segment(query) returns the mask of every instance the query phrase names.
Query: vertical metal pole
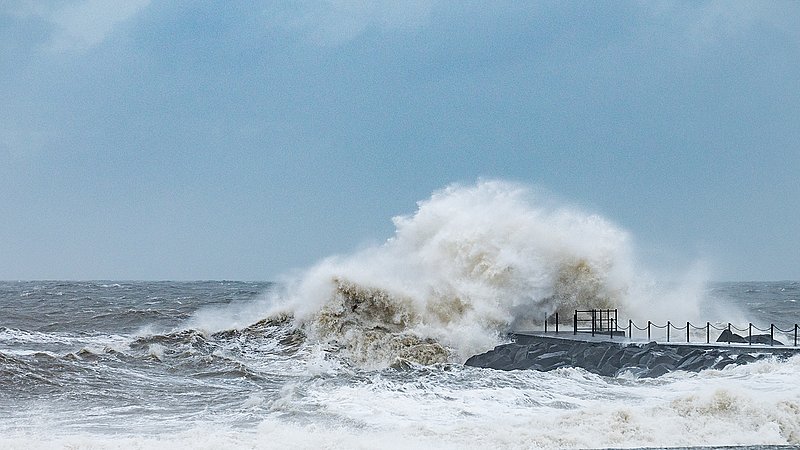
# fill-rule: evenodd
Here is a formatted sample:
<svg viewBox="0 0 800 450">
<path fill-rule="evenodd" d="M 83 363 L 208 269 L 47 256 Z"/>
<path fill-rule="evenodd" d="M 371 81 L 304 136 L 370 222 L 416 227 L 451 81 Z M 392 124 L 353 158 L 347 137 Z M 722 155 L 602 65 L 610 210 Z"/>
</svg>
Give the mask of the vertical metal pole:
<svg viewBox="0 0 800 450">
<path fill-rule="evenodd" d="M 687 328 L 686 333 L 686 337 L 687 341 L 685 342 L 689 343 L 690 341 L 690 334 L 689 330 L 690 324 L 687 320 L 686 326 Z"/>
<path fill-rule="evenodd" d="M 547 321 L 547 316 L 545 316 L 544 325 L 544 332 L 547 333 L 547 329 L 548 329 L 547 325 L 548 319 Z"/>
<path fill-rule="evenodd" d="M 774 345 L 774 324 L 771 324 L 770 331 L 770 345 Z"/>
<path fill-rule="evenodd" d="M 751 345 L 752 345 L 752 323 L 749 323 L 748 340 L 748 344 Z"/>
<path fill-rule="evenodd" d="M 727 326 L 728 334 L 728 342 L 729 346 L 731 342 L 730 337 L 731 339 L 731 335 L 730 331 L 731 329 L 731 325 L 729 322 Z"/>
<path fill-rule="evenodd" d="M 794 329 L 794 344 L 795 348 L 797 346 L 798 334 L 798 324 L 795 324 Z"/>
<path fill-rule="evenodd" d="M 555 317 L 556 321 L 555 322 L 555 329 L 557 335 L 559 332 L 559 316 L 558 312 L 556 312 Z"/>
<path fill-rule="evenodd" d="M 632 339 L 632 328 L 633 324 L 632 319 L 629 319 L 628 336 L 629 339 Z"/>
<path fill-rule="evenodd" d="M 648 341 L 652 340 L 651 339 L 651 321 L 648 320 L 647 331 Z"/>
<path fill-rule="evenodd" d="M 591 334 L 593 338 L 595 335 L 596 322 L 595 324 L 596 309 L 595 311 L 593 308 L 592 313 L 592 327 Z"/>
<path fill-rule="evenodd" d="M 573 324 L 573 334 L 576 335 L 577 333 L 578 328 L 577 324 L 578 320 L 578 314 L 577 310 L 575 310 Z"/>
<path fill-rule="evenodd" d="M 614 325 L 614 331 L 617 331 L 618 329 L 618 311 L 616 308 L 614 311 L 614 321 L 613 319 Z"/>
<path fill-rule="evenodd" d="M 600 309 L 598 311 L 597 330 L 599 331 L 603 331 L 603 311 L 604 310 Z"/>
<path fill-rule="evenodd" d="M 595 325 L 596 331 L 600 331 L 602 328 L 602 309 L 598 310 L 593 310 L 596 311 L 596 323 Z"/>
<path fill-rule="evenodd" d="M 670 342 L 670 328 L 671 326 L 670 321 L 667 321 L 666 329 L 666 334 L 667 342 Z"/>
<path fill-rule="evenodd" d="M 710 322 L 707 322 L 707 334 L 707 344 L 710 343 Z"/>
</svg>

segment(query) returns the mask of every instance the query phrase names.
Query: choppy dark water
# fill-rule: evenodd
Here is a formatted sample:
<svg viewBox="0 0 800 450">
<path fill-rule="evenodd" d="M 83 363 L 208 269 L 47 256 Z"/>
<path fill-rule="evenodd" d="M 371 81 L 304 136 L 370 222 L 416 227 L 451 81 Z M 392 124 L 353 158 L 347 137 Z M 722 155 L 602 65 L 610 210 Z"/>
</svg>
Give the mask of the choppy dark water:
<svg viewBox="0 0 800 450">
<path fill-rule="evenodd" d="M 24 448 L 81 447 L 264 447 L 392 448 L 423 447 L 629 447 L 705 445 L 800 445 L 800 360 L 775 361 L 697 374 L 674 373 L 657 380 L 602 378 L 578 369 L 560 369 L 550 373 L 525 372 L 500 373 L 453 364 L 399 369 L 363 370 L 338 359 L 323 345 L 308 341 L 287 322 L 260 316 L 270 283 L 223 282 L 0 282 L 0 447 Z M 787 327 L 798 321 L 800 286 L 797 282 L 723 283 L 710 286 L 709 297 L 734 303 L 762 322 Z"/>
<path fill-rule="evenodd" d="M 800 282 L 792 281 L 785 281 L 781 282 L 738 282 L 716 283 L 711 286 L 709 294 L 713 297 L 728 300 L 733 304 L 741 306 L 751 316 L 753 320 L 759 322 L 763 325 L 773 324 L 785 329 L 791 328 L 794 324 L 800 322 Z"/>
</svg>

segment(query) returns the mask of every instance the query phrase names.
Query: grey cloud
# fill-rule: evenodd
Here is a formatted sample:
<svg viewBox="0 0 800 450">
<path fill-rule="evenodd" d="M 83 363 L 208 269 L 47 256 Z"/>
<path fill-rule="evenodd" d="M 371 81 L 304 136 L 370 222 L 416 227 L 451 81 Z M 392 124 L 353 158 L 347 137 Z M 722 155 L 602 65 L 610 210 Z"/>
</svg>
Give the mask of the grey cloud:
<svg viewBox="0 0 800 450">
<path fill-rule="evenodd" d="M 411 0 L 400 2 L 385 0 L 368 1 L 362 0 L 326 0 L 301 2 L 290 11 L 285 11 L 269 19 L 272 25 L 291 31 L 300 31 L 312 43 L 323 46 L 335 46 L 344 44 L 356 38 L 371 28 L 382 30 L 413 29 L 427 24 L 436 1 L 432 0 Z"/>
<path fill-rule="evenodd" d="M 114 30 L 118 25 L 132 18 L 150 3 L 150 0 L 84 0 L 67 2 L 27 2 L 11 6 L 0 7 L 0 13 L 20 19 L 41 19 L 52 27 L 49 40 L 43 44 L 43 49 L 52 52 L 58 53 L 74 51 L 83 51 L 102 43 Z"/>
<path fill-rule="evenodd" d="M 651 18 L 668 21 L 674 25 L 676 31 L 681 34 L 676 37 L 685 48 L 698 50 L 724 42 L 729 39 L 751 32 L 758 26 L 772 29 L 783 34 L 797 45 L 800 44 L 800 28 L 796 25 L 800 19 L 800 4 L 793 2 L 767 2 L 710 0 L 702 2 L 679 2 L 647 1 L 640 2 L 641 7 Z"/>
</svg>

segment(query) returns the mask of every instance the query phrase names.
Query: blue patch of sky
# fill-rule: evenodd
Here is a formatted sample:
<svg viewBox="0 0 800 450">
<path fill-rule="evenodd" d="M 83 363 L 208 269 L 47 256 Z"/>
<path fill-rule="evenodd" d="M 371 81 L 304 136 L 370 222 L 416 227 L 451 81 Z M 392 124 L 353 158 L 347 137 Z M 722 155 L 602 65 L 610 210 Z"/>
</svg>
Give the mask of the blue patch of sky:
<svg viewBox="0 0 800 450">
<path fill-rule="evenodd" d="M 470 182 L 483 175 L 540 185 L 628 227 L 644 249 L 669 264 L 680 264 L 699 256 L 711 259 L 719 279 L 798 278 L 796 229 L 800 222 L 800 126 L 799 35 L 771 21 L 777 15 L 800 17 L 792 3 L 757 8 L 755 19 L 729 11 L 748 3 L 636 3 L 632 2 L 482 3 L 421 2 L 405 16 L 390 17 L 366 6 L 337 12 L 353 20 L 333 20 L 330 3 L 302 2 L 290 5 L 240 3 L 153 2 L 119 25 L 101 42 L 87 49 L 52 52 L 45 49 L 54 26 L 38 17 L 0 13 L 0 35 L 6 56 L 0 63 L 0 99 L 4 101 L 3 206 L 9 219 L 0 228 L 6 260 L 0 262 L 0 278 L 268 278 L 326 255 L 392 236 L 391 216 L 412 212 L 417 201 L 451 182 Z"/>
</svg>

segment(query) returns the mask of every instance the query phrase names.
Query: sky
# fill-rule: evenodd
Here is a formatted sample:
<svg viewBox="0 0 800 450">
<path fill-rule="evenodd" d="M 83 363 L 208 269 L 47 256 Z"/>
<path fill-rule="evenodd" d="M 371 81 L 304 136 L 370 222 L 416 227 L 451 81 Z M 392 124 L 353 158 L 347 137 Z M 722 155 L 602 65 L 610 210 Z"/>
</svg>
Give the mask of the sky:
<svg viewBox="0 0 800 450">
<path fill-rule="evenodd" d="M 421 0 L 301 0 L 290 2 L 230 1 L 83 0 L 34 2 L 0 0 L 0 279 L 269 280 L 325 257 L 385 241 L 394 231 L 391 217 L 414 212 L 418 203 L 449 184 L 499 178 L 534 186 L 604 217 L 630 232 L 643 264 L 664 268 L 689 266 L 701 260 L 715 280 L 799 280 L 800 270 L 800 1 L 492 2 Z"/>
</svg>

